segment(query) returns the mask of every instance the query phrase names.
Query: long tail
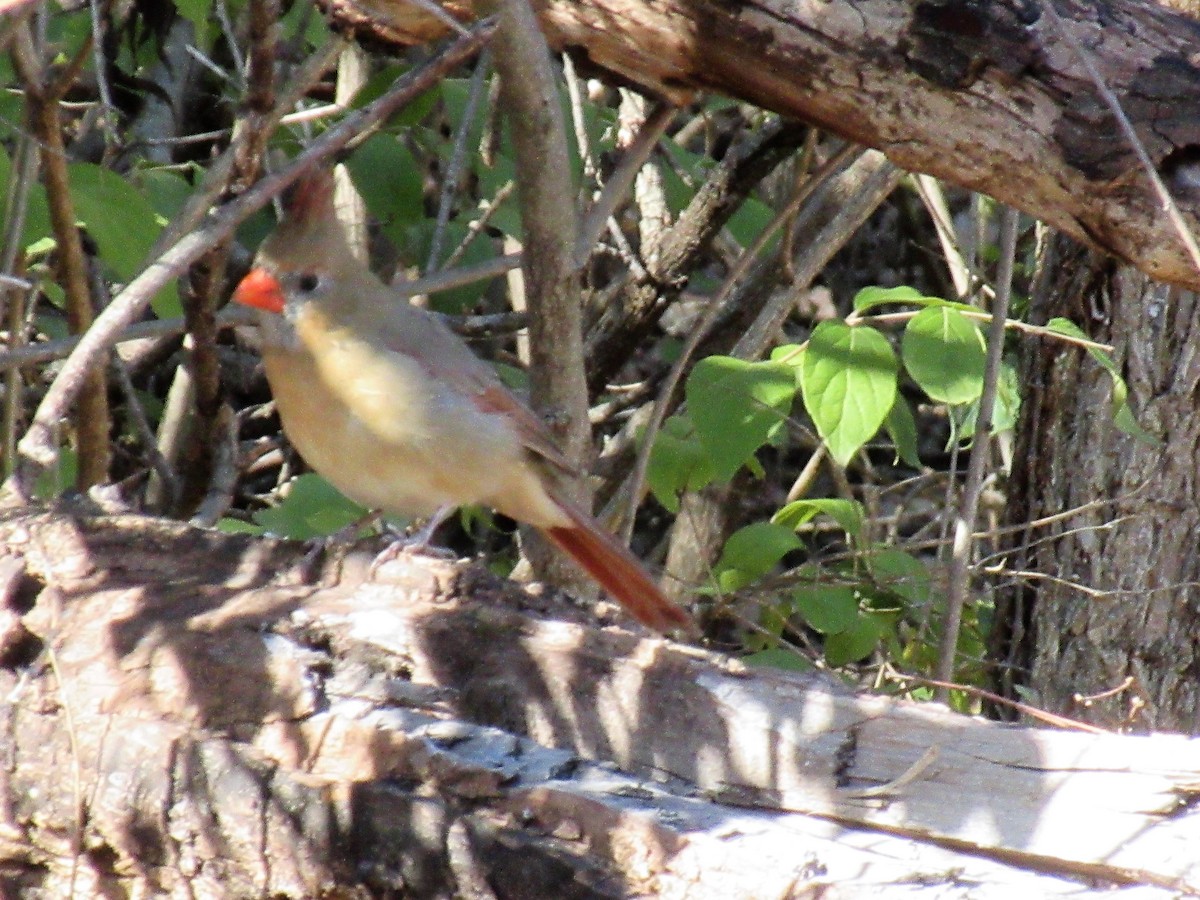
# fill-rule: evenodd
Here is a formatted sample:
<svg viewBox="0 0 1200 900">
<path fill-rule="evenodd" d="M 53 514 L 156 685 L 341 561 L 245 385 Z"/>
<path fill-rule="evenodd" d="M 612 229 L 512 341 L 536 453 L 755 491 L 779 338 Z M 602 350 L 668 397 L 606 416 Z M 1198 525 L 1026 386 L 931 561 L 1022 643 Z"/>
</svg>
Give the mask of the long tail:
<svg viewBox="0 0 1200 900">
<path fill-rule="evenodd" d="M 660 632 L 677 628 L 694 631 L 695 625 L 690 615 L 667 597 L 632 553 L 614 537 L 603 529 L 593 518 L 557 496 L 555 500 L 574 525 L 542 529 L 547 537 L 557 546 L 569 555 L 584 569 L 638 621 Z"/>
</svg>

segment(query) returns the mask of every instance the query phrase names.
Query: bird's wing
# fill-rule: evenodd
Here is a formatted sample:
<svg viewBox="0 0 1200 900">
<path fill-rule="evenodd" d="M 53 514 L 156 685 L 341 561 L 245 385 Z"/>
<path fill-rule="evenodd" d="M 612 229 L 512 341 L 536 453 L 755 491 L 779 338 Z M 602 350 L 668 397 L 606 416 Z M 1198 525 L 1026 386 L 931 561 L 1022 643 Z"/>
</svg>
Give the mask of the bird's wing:
<svg viewBox="0 0 1200 900">
<path fill-rule="evenodd" d="M 578 470 L 562 453 L 545 423 L 506 387 L 489 364 L 482 360 L 436 315 L 401 301 L 395 310 L 400 314 L 383 317 L 383 325 L 371 335 L 389 350 L 404 354 L 419 361 L 433 378 L 470 398 L 481 412 L 504 415 L 513 424 L 523 445 L 531 452 L 567 473 L 577 474 Z"/>
</svg>

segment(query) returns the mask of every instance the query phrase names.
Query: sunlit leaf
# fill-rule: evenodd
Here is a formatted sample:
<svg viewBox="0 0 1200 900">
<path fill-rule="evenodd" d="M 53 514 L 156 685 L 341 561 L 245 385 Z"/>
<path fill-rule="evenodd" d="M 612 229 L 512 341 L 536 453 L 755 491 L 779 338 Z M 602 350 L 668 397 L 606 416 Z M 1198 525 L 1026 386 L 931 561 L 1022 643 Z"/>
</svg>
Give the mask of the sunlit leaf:
<svg viewBox="0 0 1200 900">
<path fill-rule="evenodd" d="M 784 365 L 766 361 L 754 363 L 728 357 L 713 356 L 700 361 L 693 369 L 686 386 L 688 408 L 699 439 L 711 457 L 718 481 L 727 481 L 780 428 L 790 411 L 795 389 L 795 380 L 791 369 Z"/>
<path fill-rule="evenodd" d="M 865 327 L 851 328 L 842 322 L 826 321 L 819 324 L 811 336 L 801 364 L 804 404 L 834 459 L 844 466 L 863 445 L 876 434 L 894 403 L 896 392 L 897 359 L 885 337 L 873 329 Z"/>
<path fill-rule="evenodd" d="M 953 405 L 968 403 L 978 398 L 981 393 L 986 356 L 985 342 L 978 326 L 956 310 L 944 307 L 931 307 L 921 311 L 908 323 L 901 344 L 903 361 L 910 375 L 933 400 Z"/>
</svg>

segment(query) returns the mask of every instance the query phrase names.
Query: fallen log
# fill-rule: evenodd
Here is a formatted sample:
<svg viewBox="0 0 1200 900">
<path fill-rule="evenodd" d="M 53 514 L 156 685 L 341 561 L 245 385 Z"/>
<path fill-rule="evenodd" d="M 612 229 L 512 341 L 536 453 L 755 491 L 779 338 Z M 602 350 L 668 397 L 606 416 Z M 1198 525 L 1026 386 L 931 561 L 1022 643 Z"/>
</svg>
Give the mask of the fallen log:
<svg viewBox="0 0 1200 900">
<path fill-rule="evenodd" d="M 147 518 L 19 509 L 0 515 L 0 687 L 0 883 L 11 897 L 92 897 L 106 892 L 199 897 L 370 895 L 514 897 L 859 897 L 904 890 L 913 896 L 978 896 L 981 884 L 1002 896 L 1078 896 L 1082 885 L 1135 888 L 1137 898 L 1200 894 L 1200 742 L 1178 736 L 1091 735 L 1002 725 L 951 713 L 942 707 L 855 694 L 828 677 L 746 668 L 734 660 L 628 629 L 555 596 L 500 581 L 478 566 L 405 555 L 368 579 L 369 553 L 326 564 L 313 584 L 299 578 L 301 548 L 265 539 L 226 535 Z"/>
</svg>

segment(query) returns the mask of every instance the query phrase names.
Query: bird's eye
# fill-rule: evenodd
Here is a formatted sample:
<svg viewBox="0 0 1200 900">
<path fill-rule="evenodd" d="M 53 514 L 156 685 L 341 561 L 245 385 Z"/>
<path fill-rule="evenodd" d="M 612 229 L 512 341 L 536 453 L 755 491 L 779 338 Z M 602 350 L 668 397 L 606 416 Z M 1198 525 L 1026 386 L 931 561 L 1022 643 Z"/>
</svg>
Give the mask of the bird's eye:
<svg viewBox="0 0 1200 900">
<path fill-rule="evenodd" d="M 319 287 L 320 280 L 316 274 L 310 273 L 305 273 L 300 276 L 297 284 L 300 291 L 306 293 L 310 293 Z"/>
</svg>

